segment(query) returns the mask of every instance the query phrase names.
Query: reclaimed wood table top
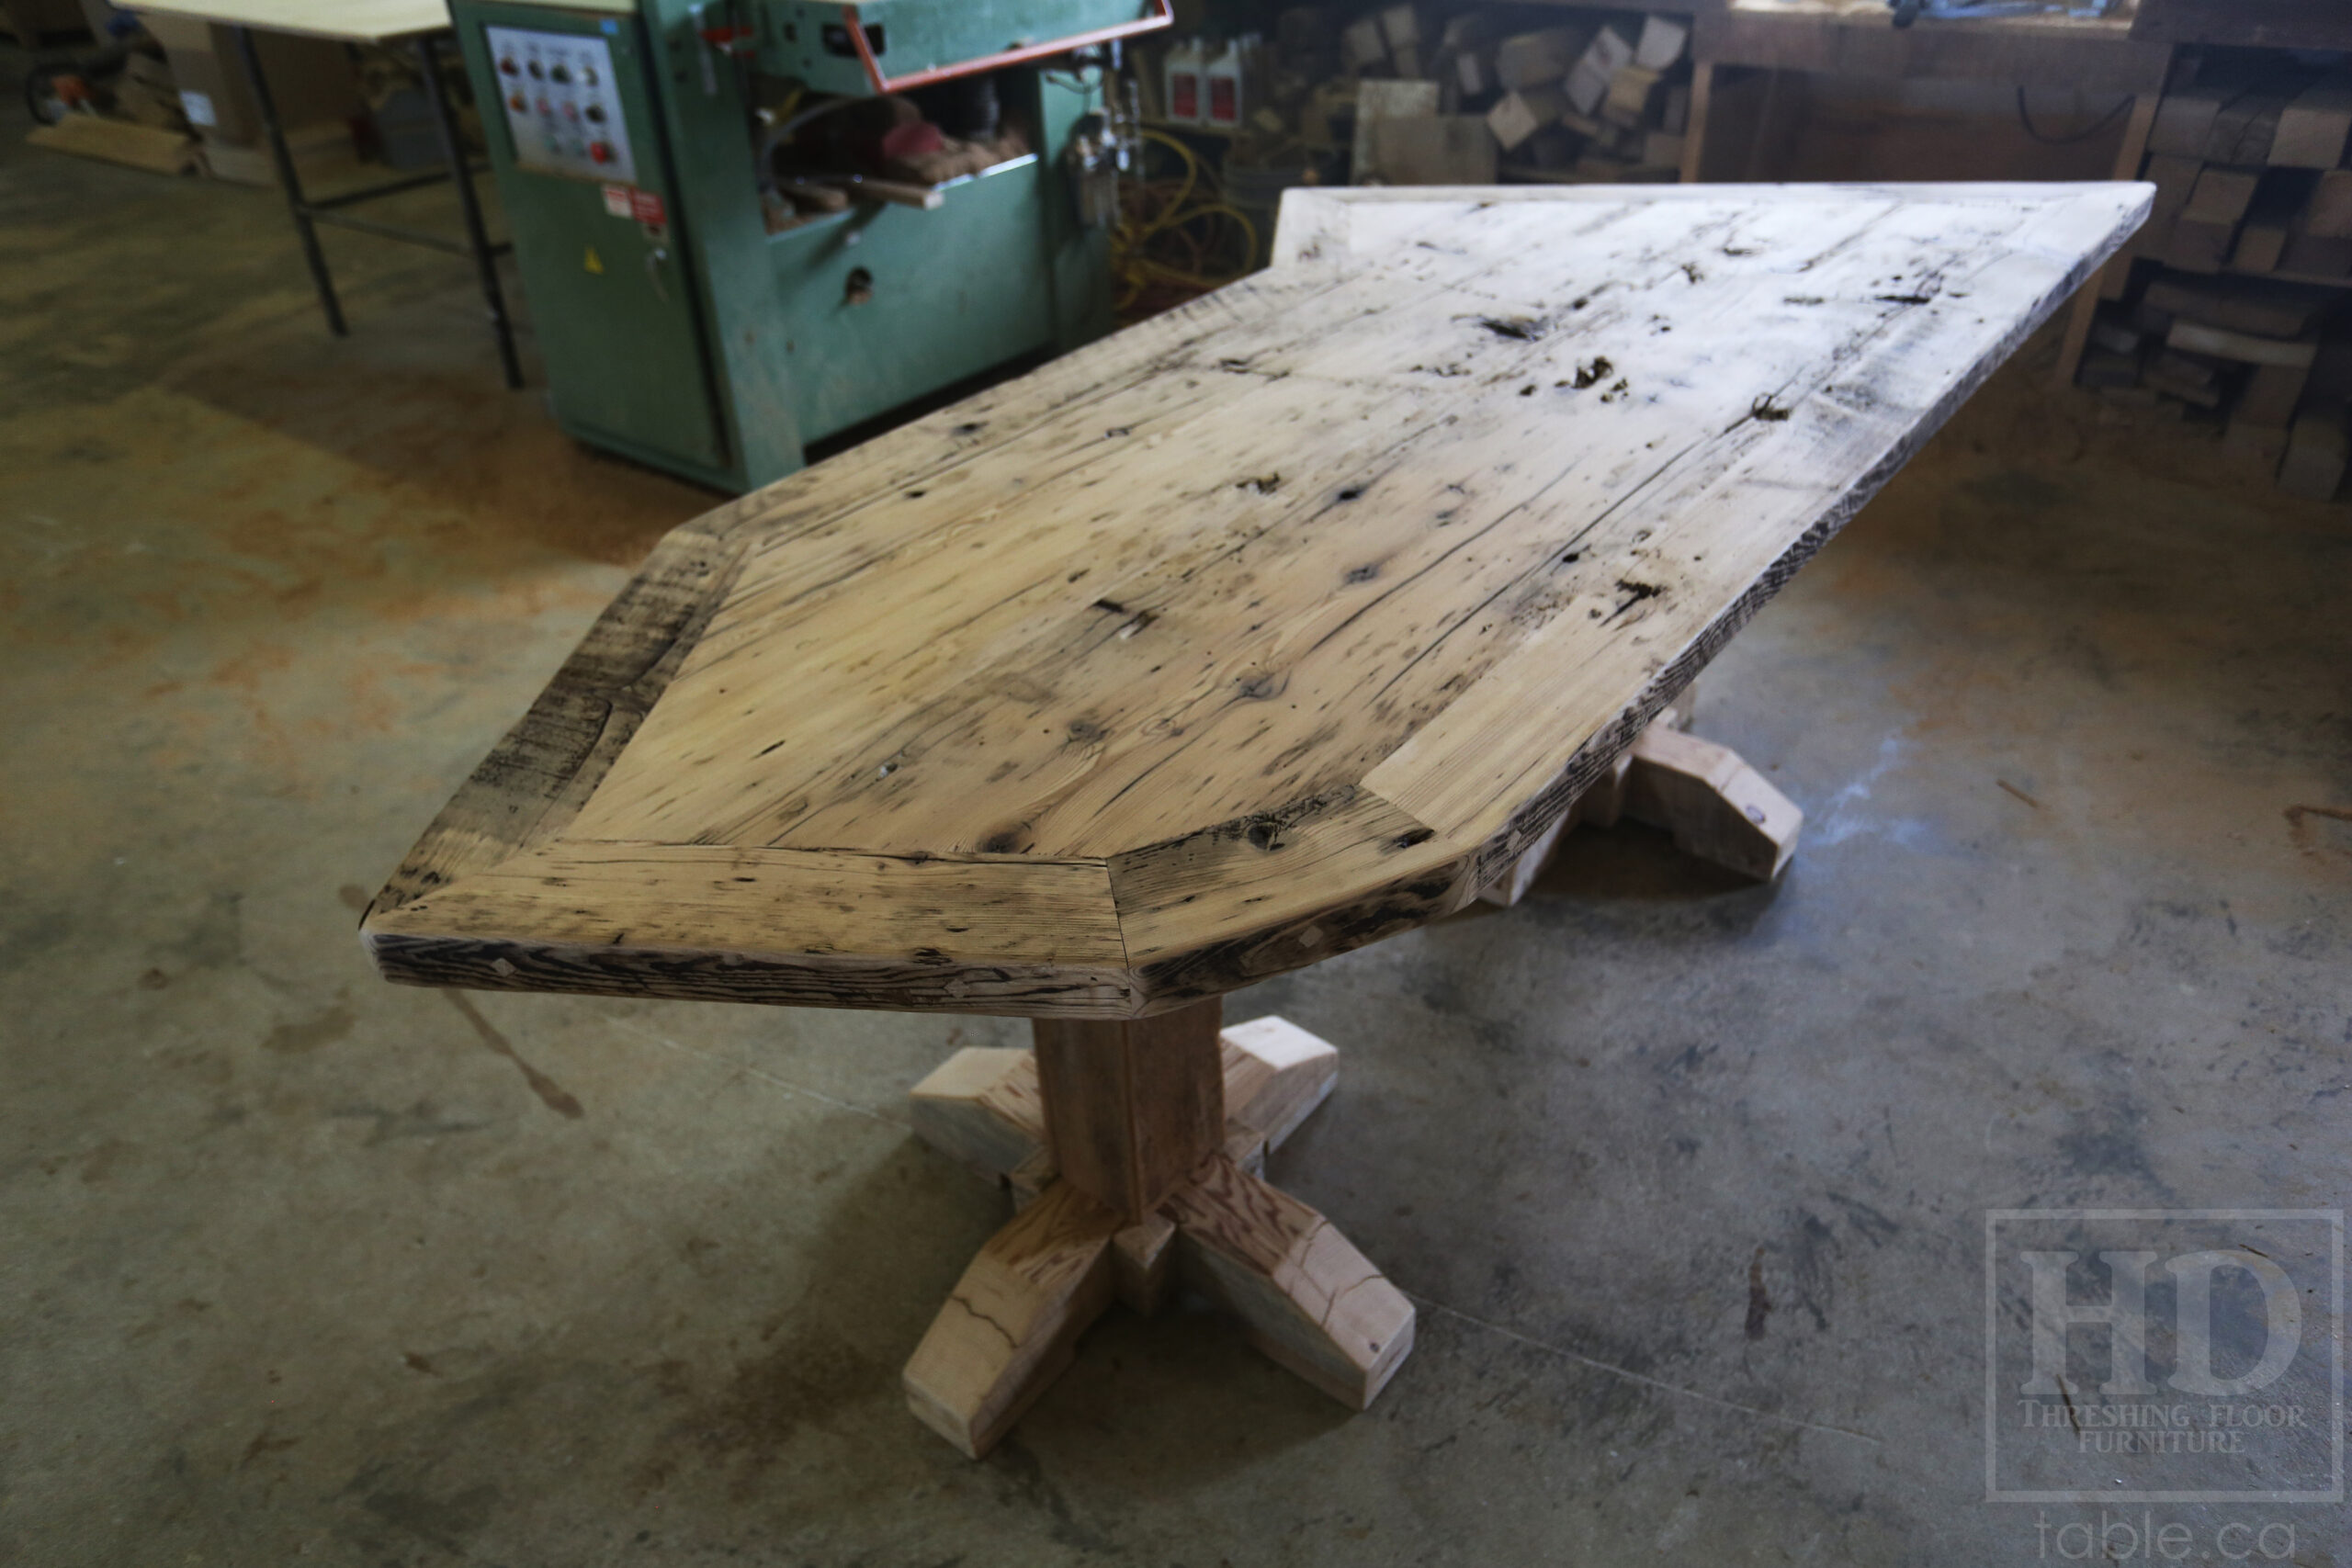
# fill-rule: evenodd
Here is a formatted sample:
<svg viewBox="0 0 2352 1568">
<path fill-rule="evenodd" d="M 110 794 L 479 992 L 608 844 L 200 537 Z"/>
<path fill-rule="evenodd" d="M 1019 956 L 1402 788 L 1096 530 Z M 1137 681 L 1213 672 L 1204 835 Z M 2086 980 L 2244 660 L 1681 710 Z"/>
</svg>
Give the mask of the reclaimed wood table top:
<svg viewBox="0 0 2352 1568">
<path fill-rule="evenodd" d="M 1134 1017 L 1166 1010 L 1407 929 L 1461 907 L 1554 821 L 1716 650 L 2146 215 L 2148 186 L 1419 188 L 1290 194 L 1273 267 L 720 508 L 671 533 L 377 897 L 362 935 L 389 977 L 420 984 L 1043 1016 Z"/>
<path fill-rule="evenodd" d="M 141 12 L 352 43 L 380 43 L 445 30 L 451 26 L 446 0 L 141 0 L 135 8 Z"/>
</svg>

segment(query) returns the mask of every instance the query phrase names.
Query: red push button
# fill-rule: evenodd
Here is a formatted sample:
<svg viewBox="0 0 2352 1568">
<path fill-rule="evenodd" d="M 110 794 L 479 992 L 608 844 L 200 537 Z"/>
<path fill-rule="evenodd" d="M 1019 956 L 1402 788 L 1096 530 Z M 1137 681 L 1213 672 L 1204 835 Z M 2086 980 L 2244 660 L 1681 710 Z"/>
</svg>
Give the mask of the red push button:
<svg viewBox="0 0 2352 1568">
<path fill-rule="evenodd" d="M 608 143 L 600 141 L 592 144 L 589 149 L 589 153 L 593 162 L 601 164 L 610 162 L 612 157 L 612 150 Z"/>
</svg>

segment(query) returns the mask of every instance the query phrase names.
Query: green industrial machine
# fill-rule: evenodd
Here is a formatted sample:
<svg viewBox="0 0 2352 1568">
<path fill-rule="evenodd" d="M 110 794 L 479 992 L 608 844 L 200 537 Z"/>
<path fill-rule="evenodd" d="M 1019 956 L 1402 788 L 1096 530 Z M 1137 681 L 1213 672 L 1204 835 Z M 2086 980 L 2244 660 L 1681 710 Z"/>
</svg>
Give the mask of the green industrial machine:
<svg viewBox="0 0 2352 1568">
<path fill-rule="evenodd" d="M 1081 187 L 1100 143 L 1108 45 L 1168 21 L 1163 0 L 866 0 L 862 6 L 775 0 L 452 0 L 450 10 L 481 118 L 560 423 L 580 440 L 729 491 L 751 490 L 802 467 L 805 446 L 1012 360 L 1071 348 L 1110 330 L 1107 229 L 1086 220 Z M 772 232 L 775 101 L 797 106 L 897 95 L 984 73 L 1029 152 L 936 187 L 928 208 L 863 199 Z"/>
</svg>

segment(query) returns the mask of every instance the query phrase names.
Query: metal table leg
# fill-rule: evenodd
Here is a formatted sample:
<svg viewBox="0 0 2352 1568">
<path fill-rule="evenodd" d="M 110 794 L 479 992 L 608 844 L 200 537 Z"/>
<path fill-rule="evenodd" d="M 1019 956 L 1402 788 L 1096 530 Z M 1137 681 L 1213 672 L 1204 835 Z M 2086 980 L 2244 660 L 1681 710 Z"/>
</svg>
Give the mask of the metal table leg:
<svg viewBox="0 0 2352 1568">
<path fill-rule="evenodd" d="M 494 252 L 488 237 L 459 131 L 439 74 L 435 41 L 430 34 L 414 40 L 425 90 L 432 104 L 498 346 L 508 388 L 523 388 L 524 379 L 497 271 Z"/>
<path fill-rule="evenodd" d="M 236 25 L 233 31 L 295 227 L 299 234 L 329 329 L 336 337 L 349 334 L 318 235 L 310 216 L 294 163 L 250 28 Z"/>
</svg>

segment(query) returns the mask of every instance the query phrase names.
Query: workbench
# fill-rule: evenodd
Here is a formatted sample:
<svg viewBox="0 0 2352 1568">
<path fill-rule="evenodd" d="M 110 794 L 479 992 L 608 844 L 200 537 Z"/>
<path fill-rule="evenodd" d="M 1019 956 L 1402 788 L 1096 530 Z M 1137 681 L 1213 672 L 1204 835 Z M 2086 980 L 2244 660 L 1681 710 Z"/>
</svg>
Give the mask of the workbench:
<svg viewBox="0 0 2352 1568">
<path fill-rule="evenodd" d="M 1273 1359 L 1353 1408 L 1374 1399 L 1411 1347 L 1414 1305 L 1323 1216 L 1264 1179 L 1264 1156 L 1331 1090 L 1337 1052 L 1285 1020 L 1221 1027 L 1224 994 L 1453 914 L 1501 878 L 1597 789 L 1707 661 L 2146 216 L 2145 186 L 1374 188 L 1288 193 L 1272 268 L 727 505 L 671 533 L 372 902 L 361 936 L 386 976 L 413 985 L 1027 1016 L 1035 1049 L 959 1053 L 917 1089 L 914 1122 L 927 1140 L 1010 1188 L 1021 1208 L 967 1269 L 906 1370 L 912 1409 L 967 1453 L 984 1452 L 1070 1359 L 1077 1336 L 1115 1299 L 1148 1311 L 1178 1281 L 1226 1307 Z"/>
<path fill-rule="evenodd" d="M 451 28 L 445 0 L 140 0 L 137 10 L 225 26 L 234 33 L 277 174 L 329 330 L 338 337 L 349 333 L 316 226 L 327 224 L 469 257 L 474 262 L 508 388 L 521 388 L 524 380 L 496 262 L 510 247 L 490 240 L 473 180 L 474 174 L 439 72 L 439 40 Z M 311 197 L 304 190 L 251 34 L 256 30 L 280 32 L 347 44 L 408 44 L 416 54 L 424 86 L 438 124 L 447 167 L 444 171 L 398 178 L 324 197 Z M 358 217 L 348 209 L 357 204 L 446 180 L 455 188 L 466 237 L 462 243 L 433 232 Z"/>
</svg>

